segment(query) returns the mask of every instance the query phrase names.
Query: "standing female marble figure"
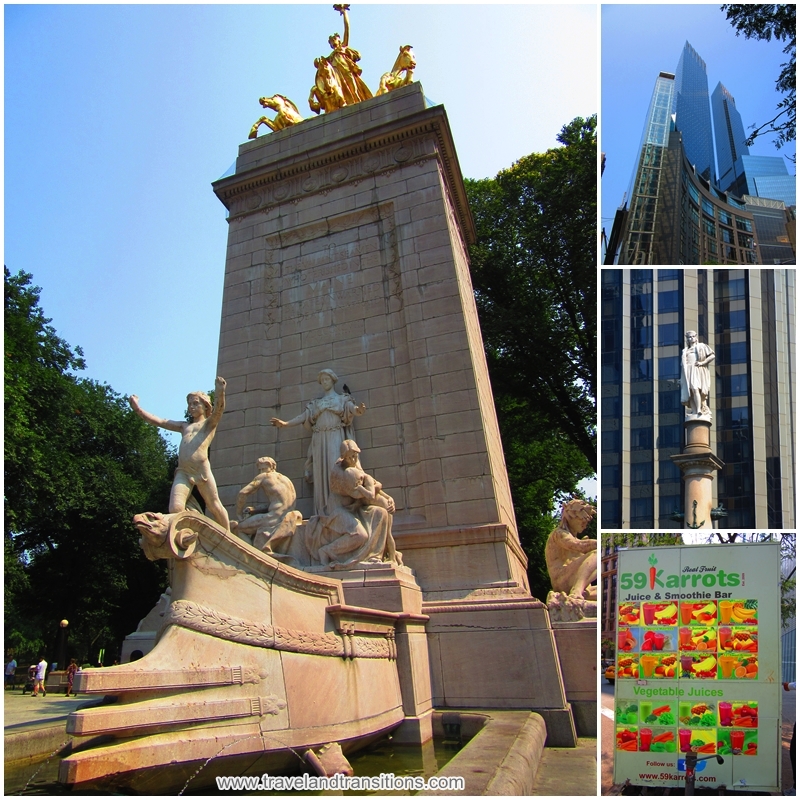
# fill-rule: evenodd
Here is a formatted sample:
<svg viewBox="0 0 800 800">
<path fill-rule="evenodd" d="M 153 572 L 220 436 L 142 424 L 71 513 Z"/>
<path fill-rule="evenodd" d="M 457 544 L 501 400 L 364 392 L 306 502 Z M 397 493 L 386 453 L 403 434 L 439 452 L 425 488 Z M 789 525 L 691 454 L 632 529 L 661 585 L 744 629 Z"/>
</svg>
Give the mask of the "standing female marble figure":
<svg viewBox="0 0 800 800">
<path fill-rule="evenodd" d="M 325 391 L 322 397 L 309 402 L 301 414 L 287 422 L 273 417 L 270 424 L 280 428 L 302 425 L 313 432 L 305 468 L 305 479 L 314 486 L 314 506 L 316 515 L 324 514 L 330 491 L 330 473 L 340 456 L 340 446 L 345 439 L 354 439 L 352 424 L 355 416 L 359 416 L 367 410 L 363 403 L 356 405 L 351 396 L 337 393 L 334 387 L 339 378 L 331 369 L 323 369 L 318 375 L 318 381 Z"/>
</svg>

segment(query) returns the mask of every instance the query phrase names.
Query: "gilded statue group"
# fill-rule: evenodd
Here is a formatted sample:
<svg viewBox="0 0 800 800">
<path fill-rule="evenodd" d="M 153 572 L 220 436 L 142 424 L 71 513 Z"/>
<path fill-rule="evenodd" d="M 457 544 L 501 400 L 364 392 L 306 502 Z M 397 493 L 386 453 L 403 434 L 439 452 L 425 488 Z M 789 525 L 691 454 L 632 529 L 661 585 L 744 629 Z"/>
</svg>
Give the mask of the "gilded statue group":
<svg viewBox="0 0 800 800">
<path fill-rule="evenodd" d="M 236 519 L 231 522 L 219 496 L 207 454 L 225 407 L 225 379 L 216 378 L 214 404 L 204 392 L 191 392 L 187 397 L 189 421 L 164 420 L 142 409 L 135 394 L 128 399 L 133 410 L 149 424 L 181 433 L 178 462 L 169 503 L 169 514 L 201 509 L 191 496 L 195 486 L 206 504 L 206 513 L 222 527 L 257 548 L 293 566 L 343 569 L 383 561 L 402 566 L 401 554 L 396 550 L 391 530 L 396 505 L 377 480 L 362 469 L 352 424 L 355 417 L 365 414 L 366 406 L 355 402 L 345 387 L 343 393 L 336 392 L 337 375 L 330 369 L 322 369 L 317 376 L 324 394 L 308 403 L 301 414 L 287 421 L 272 417 L 271 424 L 278 428 L 302 426 L 312 433 L 303 475 L 314 488 L 314 515 L 303 525 L 302 514 L 295 508 L 296 491 L 291 480 L 277 471 L 277 463 L 268 455 L 257 460 L 258 475 L 237 494 Z M 258 506 L 256 499 L 261 492 L 267 501 Z"/>
<path fill-rule="evenodd" d="M 349 46 L 350 29 L 347 4 L 337 4 L 332 7 L 343 17 L 344 33 L 341 38 L 337 32 L 329 37 L 330 54 L 313 59 L 317 74 L 308 99 L 310 109 L 317 115 L 321 112 L 330 113 L 346 106 L 353 105 L 374 96 L 362 78 L 362 69 L 357 65 L 361 58 L 360 52 Z M 276 94 L 271 97 L 261 97 L 259 101 L 262 107 L 274 110 L 277 114 L 273 119 L 263 116 L 254 123 L 249 134 L 250 139 L 256 139 L 260 125 L 266 125 L 271 131 L 279 131 L 304 120 L 295 104 L 284 95 Z M 391 70 L 381 77 L 376 95 L 381 95 L 411 83 L 416 63 L 411 44 L 399 47 L 399 53 Z"/>
</svg>

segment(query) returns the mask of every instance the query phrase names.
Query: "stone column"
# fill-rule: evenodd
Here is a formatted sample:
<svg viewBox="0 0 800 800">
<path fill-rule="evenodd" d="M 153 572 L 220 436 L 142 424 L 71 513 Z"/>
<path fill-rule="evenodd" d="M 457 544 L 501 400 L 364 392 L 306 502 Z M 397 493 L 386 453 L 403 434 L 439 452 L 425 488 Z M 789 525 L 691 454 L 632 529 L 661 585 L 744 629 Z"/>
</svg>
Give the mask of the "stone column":
<svg viewBox="0 0 800 800">
<path fill-rule="evenodd" d="M 713 527 L 711 515 L 712 503 L 712 482 L 715 471 L 721 469 L 725 464 L 711 451 L 710 442 L 711 421 L 707 419 L 691 419 L 684 422 L 685 442 L 682 454 L 670 456 L 681 470 L 685 484 L 684 529 L 704 529 Z"/>
</svg>

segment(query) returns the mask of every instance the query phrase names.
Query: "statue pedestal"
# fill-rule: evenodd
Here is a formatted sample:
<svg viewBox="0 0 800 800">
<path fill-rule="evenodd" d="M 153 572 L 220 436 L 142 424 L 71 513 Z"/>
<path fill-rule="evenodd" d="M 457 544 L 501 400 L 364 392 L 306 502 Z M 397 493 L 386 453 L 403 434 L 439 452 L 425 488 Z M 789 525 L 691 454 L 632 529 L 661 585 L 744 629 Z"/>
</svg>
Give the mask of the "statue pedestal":
<svg viewBox="0 0 800 800">
<path fill-rule="evenodd" d="M 572 709 L 576 729 L 578 736 L 597 737 L 597 617 L 575 621 L 561 622 L 552 622 L 563 679 L 566 698 Z"/>
<path fill-rule="evenodd" d="M 373 615 L 376 609 L 401 615 L 396 627 L 397 668 L 405 718 L 393 734 L 394 740 L 401 743 L 425 743 L 433 737 L 432 722 L 433 707 L 426 626 L 429 617 L 421 613 L 422 593 L 410 568 L 383 563 L 376 563 L 349 570 L 329 570 L 313 568 L 305 570 L 342 581 L 345 601 L 352 610 L 353 606 L 368 609 Z"/>
<path fill-rule="evenodd" d="M 713 503 L 712 498 L 712 484 L 714 473 L 725 465 L 710 449 L 710 437 L 711 421 L 707 419 L 691 419 L 684 422 L 686 443 L 681 454 L 669 457 L 681 470 L 685 484 L 684 529 L 709 529 L 713 527 L 711 513 Z"/>
</svg>

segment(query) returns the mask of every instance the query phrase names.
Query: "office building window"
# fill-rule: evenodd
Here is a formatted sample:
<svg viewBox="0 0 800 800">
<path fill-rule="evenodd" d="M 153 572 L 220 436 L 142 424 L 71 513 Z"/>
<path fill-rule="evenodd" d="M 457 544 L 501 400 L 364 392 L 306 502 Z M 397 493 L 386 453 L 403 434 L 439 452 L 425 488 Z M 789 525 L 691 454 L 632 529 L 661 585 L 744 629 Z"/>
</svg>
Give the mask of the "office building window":
<svg viewBox="0 0 800 800">
<path fill-rule="evenodd" d="M 663 357 L 659 358 L 659 380 L 680 379 L 680 357 Z"/>
<path fill-rule="evenodd" d="M 658 324 L 658 342 L 659 346 L 679 345 L 682 343 L 679 325 L 676 321 L 676 323 Z"/>
</svg>

